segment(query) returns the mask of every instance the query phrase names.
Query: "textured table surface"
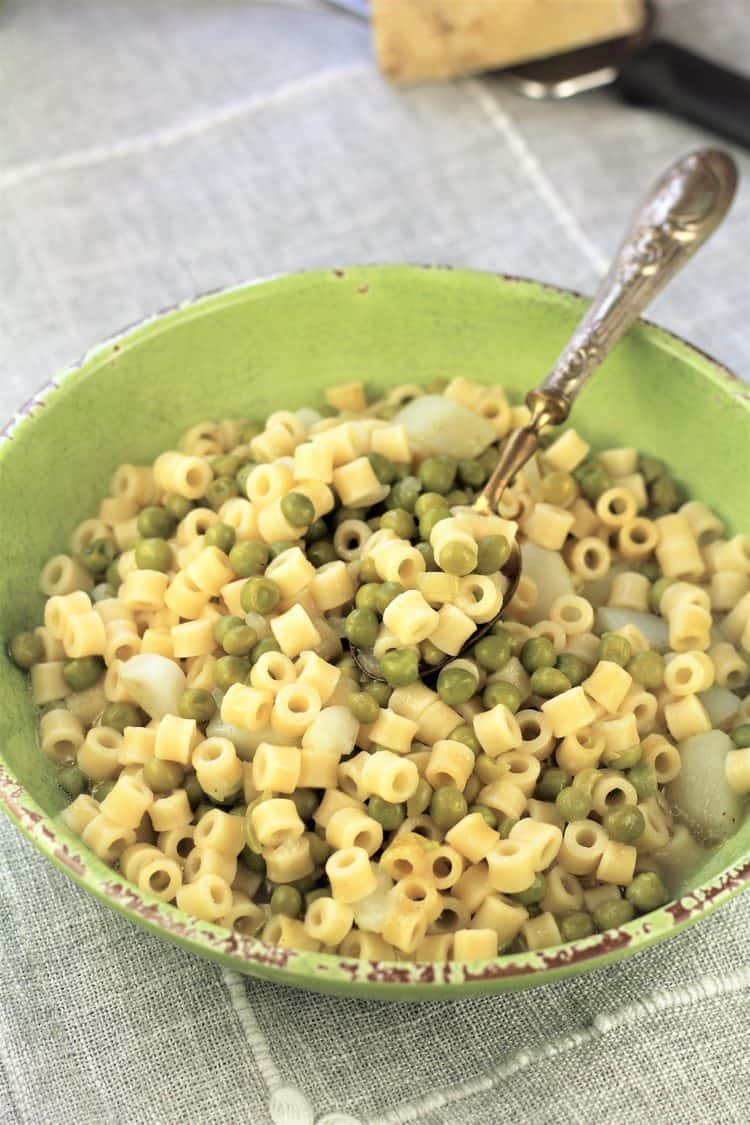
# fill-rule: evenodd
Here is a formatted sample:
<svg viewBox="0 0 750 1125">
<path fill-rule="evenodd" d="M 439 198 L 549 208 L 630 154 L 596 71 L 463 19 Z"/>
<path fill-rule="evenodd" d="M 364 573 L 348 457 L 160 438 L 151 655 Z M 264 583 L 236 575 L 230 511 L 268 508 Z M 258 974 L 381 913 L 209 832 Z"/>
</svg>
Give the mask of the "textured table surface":
<svg viewBox="0 0 750 1125">
<path fill-rule="evenodd" d="M 504 270 L 591 291 L 637 198 L 669 160 L 713 139 L 691 125 L 620 104 L 607 91 L 555 106 L 522 101 L 497 79 L 466 80 L 400 92 L 385 85 L 374 69 L 365 25 L 314 0 L 260 4 L 249 0 L 33 0 L 0 5 L 0 415 L 5 418 L 53 372 L 128 323 L 205 290 L 289 269 L 370 261 L 433 261 Z M 32 1125 L 219 1123 L 347 1125 L 419 1121 L 426 1125 L 597 1122 L 634 1124 L 748 1121 L 750 1042 L 750 895 L 669 942 L 613 968 L 535 991 L 439 1006 L 384 1006 L 308 995 L 229 974 L 157 941 L 84 894 L 44 861 L 4 819 L 0 835 L 0 1123 Z M 749 303 L 750 159 L 737 151 L 746 181 L 724 230 L 654 306 L 653 318 L 691 339 L 747 378 L 750 371 Z M 746 0 L 673 0 L 662 5 L 668 33 L 731 65 L 747 64 Z"/>
</svg>

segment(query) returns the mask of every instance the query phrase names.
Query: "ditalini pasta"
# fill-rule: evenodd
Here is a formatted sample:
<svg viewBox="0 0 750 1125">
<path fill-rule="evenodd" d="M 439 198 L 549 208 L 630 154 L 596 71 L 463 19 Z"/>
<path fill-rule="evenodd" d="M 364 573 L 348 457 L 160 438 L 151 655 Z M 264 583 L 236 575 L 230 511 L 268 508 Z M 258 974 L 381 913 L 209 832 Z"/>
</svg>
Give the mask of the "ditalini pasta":
<svg viewBox="0 0 750 1125">
<path fill-rule="evenodd" d="M 72 531 L 69 554 L 57 554 L 43 567 L 44 624 L 13 638 L 9 647 L 40 711 L 39 746 L 71 800 L 61 818 L 93 851 L 146 893 L 212 923 L 276 944 L 355 957 L 420 960 L 474 960 L 586 937 L 659 907 L 710 846 L 736 826 L 750 788 L 750 726 L 745 695 L 750 677 L 750 537 L 731 534 L 703 502 L 683 498 L 661 462 L 628 446 L 595 453 L 573 429 L 549 442 L 518 475 L 495 514 L 480 516 L 470 505 L 497 462 L 499 441 L 526 413 L 509 405 L 503 392 L 459 377 L 441 388 L 441 410 L 473 410 L 485 444 L 477 458 L 457 461 L 430 450 L 429 396 L 419 434 L 401 422 L 401 408 L 419 420 L 421 388 L 402 386 L 371 402 L 357 380 L 329 389 L 326 410 L 275 411 L 264 424 L 232 420 L 197 423 L 149 466 L 120 465 L 97 513 Z M 500 609 L 507 584 L 502 570 L 516 539 L 522 548 L 524 575 L 502 619 L 461 657 L 462 648 Z M 381 678 L 362 674 L 348 648 L 371 650 Z"/>
</svg>

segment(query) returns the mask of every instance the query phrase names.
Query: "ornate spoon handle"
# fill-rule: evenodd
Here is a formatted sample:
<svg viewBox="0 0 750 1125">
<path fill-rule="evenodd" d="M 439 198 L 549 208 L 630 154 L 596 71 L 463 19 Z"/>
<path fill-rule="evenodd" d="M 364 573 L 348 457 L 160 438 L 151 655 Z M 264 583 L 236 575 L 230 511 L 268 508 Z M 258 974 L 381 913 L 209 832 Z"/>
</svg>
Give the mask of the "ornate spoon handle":
<svg viewBox="0 0 750 1125">
<path fill-rule="evenodd" d="M 503 489 L 535 450 L 539 433 L 544 426 L 564 421 L 578 393 L 609 352 L 646 307 L 718 227 L 730 207 L 737 185 L 737 169 L 730 155 L 718 150 L 706 149 L 685 156 L 668 169 L 653 188 L 636 215 L 608 271 L 585 314 L 543 384 L 526 396 L 533 417 L 527 426 L 508 434 L 498 466 L 474 505 L 480 510 L 494 510 Z"/>
</svg>

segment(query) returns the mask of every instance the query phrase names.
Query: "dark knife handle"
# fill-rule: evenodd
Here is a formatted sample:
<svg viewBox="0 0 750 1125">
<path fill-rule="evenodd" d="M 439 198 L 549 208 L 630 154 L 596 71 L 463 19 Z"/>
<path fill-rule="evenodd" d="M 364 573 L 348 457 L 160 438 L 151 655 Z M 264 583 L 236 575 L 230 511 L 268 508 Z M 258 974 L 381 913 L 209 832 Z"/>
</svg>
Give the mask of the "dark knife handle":
<svg viewBox="0 0 750 1125">
<path fill-rule="evenodd" d="M 663 40 L 655 40 L 626 63 L 621 70 L 617 82 L 617 89 L 628 101 L 651 104 L 688 119 L 712 131 L 750 148 L 750 78 L 697 55 L 685 48 Z"/>
</svg>

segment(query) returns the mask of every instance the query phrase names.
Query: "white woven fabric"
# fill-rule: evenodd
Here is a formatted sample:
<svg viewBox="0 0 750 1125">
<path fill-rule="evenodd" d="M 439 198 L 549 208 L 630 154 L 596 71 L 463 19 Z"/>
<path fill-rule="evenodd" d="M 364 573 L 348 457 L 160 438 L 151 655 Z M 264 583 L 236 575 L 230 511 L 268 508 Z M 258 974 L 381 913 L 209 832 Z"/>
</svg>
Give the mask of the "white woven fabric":
<svg viewBox="0 0 750 1125">
<path fill-rule="evenodd" d="M 271 273 L 324 264 L 397 260 L 450 262 L 523 274 L 590 291 L 619 237 L 626 213 L 667 161 L 712 139 L 687 124 L 619 104 L 607 91 L 555 106 L 522 101 L 495 79 L 469 80 L 399 92 L 383 84 L 373 66 L 365 25 L 314 0 L 256 3 L 251 0 L 79 0 L 75 3 L 7 0 L 0 7 L 0 212 L 4 229 L 0 257 L 0 416 L 7 417 L 48 375 L 124 325 L 204 290 Z M 77 889 L 2 819 L 0 830 L 0 1125 L 192 1125 L 215 1122 L 287 1125 L 425 1125 L 743 1123 L 749 1119 L 750 895 L 669 942 L 618 966 L 543 989 L 439 1006 L 386 1006 L 308 995 L 229 974 L 154 939 Z M 737 152 L 746 180 L 727 226 L 659 302 L 653 316 L 743 373 L 750 371 L 747 246 L 750 239 L 750 159 Z M 746 0 L 674 0 L 665 6 L 667 31 L 738 67 L 747 54 Z"/>
</svg>

